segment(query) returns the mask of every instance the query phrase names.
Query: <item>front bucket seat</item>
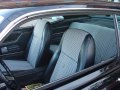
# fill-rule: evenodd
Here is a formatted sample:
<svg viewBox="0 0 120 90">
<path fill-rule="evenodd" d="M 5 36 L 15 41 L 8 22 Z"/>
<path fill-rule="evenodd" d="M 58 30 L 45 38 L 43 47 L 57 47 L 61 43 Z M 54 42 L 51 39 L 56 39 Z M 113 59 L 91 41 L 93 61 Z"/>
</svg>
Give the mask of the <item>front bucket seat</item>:
<svg viewBox="0 0 120 90">
<path fill-rule="evenodd" d="M 28 53 L 26 59 L 22 60 L 4 60 L 4 63 L 8 66 L 10 70 L 14 72 L 15 71 L 19 72 L 19 71 L 21 72 L 22 71 L 34 69 L 42 64 L 43 61 L 44 63 L 43 58 L 43 57 L 49 49 L 50 35 L 49 26 L 48 28 L 49 24 L 47 21 L 39 19 L 38 21 L 37 19 L 37 22 L 35 26 L 32 34 L 31 39 L 28 46 L 29 47 L 28 49 Z M 1 68 L 2 68 L 1 64 L 0 67 Z M 4 71 L 4 69 L 1 70 Z"/>
<path fill-rule="evenodd" d="M 44 83 L 46 83 L 54 81 L 70 75 L 82 70 L 93 65 L 94 65 L 95 55 L 95 43 L 93 37 L 87 32 L 82 30 L 74 29 L 68 29 L 64 34 L 62 38 L 61 42 L 58 48 L 54 54 L 49 64 L 44 76 L 45 76 Z"/>
</svg>

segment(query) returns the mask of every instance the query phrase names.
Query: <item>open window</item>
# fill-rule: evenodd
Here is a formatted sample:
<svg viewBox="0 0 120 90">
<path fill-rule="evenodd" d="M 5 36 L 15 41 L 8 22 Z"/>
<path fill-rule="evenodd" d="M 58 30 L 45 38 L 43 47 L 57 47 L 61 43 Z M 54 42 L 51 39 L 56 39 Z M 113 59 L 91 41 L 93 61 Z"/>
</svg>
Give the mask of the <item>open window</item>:
<svg viewBox="0 0 120 90">
<path fill-rule="evenodd" d="M 78 82 L 80 82 L 82 88 L 83 81 L 85 82 L 96 79 L 96 77 L 98 77 L 106 71 L 110 69 L 107 65 L 111 63 L 118 58 L 118 47 L 117 34 L 115 30 L 115 19 L 112 14 L 99 14 L 101 13 L 95 14 L 90 14 L 93 12 L 86 14 L 70 14 L 59 16 L 50 16 L 40 18 L 40 17 L 29 19 L 29 18 L 25 21 L 21 22 L 4 41 L 1 45 L 1 55 L 4 59 L 2 60 L 9 59 L 9 61 L 14 60 L 17 58 L 18 62 L 20 59 L 22 62 L 21 58 L 25 58 L 25 53 L 27 49 L 27 46 L 33 34 L 35 34 L 35 38 L 40 36 L 38 35 L 44 32 L 40 32 L 41 28 L 42 26 L 43 28 L 44 24 L 48 23 L 49 27 L 41 29 L 44 30 L 49 30 L 50 38 L 48 34 L 42 35 L 46 38 L 45 39 L 41 38 L 40 40 L 44 41 L 47 37 L 50 41 L 48 47 L 49 47 L 45 55 L 47 55 L 42 63 L 44 63 L 45 68 L 42 68 L 42 72 L 39 67 L 41 67 L 38 63 L 37 70 L 35 69 L 37 68 L 30 68 L 30 69 L 34 70 L 30 72 L 31 77 L 27 77 L 27 73 L 25 76 L 19 83 L 20 83 L 26 80 L 30 80 L 28 82 L 24 82 L 25 85 L 33 83 L 38 83 L 38 85 L 36 89 L 59 89 L 70 88 L 70 87 L 67 86 L 76 86 L 71 88 L 75 88 L 80 88 Z M 83 35 L 85 37 L 89 37 L 93 39 L 95 43 L 94 50 L 92 51 L 90 47 L 90 54 L 95 50 L 94 56 L 94 60 L 92 57 L 92 65 L 91 62 L 86 62 L 85 61 L 86 57 L 88 56 L 85 54 L 88 53 L 86 49 L 89 45 L 82 46 L 84 42 L 84 39 L 79 44 L 78 42 L 84 37 L 81 37 Z M 79 70 L 77 70 L 78 65 L 78 63 L 83 66 L 87 63 L 88 67 L 85 67 Z M 40 20 L 40 25 L 36 27 L 40 30 L 36 32 L 34 32 L 36 25 Z M 78 60 L 81 55 L 82 54 L 76 55 L 76 51 L 78 53 L 82 52 L 84 58 L 80 58 L 80 62 Z M 71 31 L 70 34 L 71 35 L 63 36 L 67 34 L 64 33 Z M 33 47 L 38 42 L 40 42 L 35 39 L 35 43 L 33 43 Z M 36 52 L 31 54 L 33 55 L 33 56 L 29 58 L 29 59 L 34 57 Z M 54 58 L 56 59 L 55 63 L 51 62 Z M 39 43 L 39 47 L 44 44 L 43 43 Z M 32 49 L 30 49 L 34 51 L 34 49 L 37 51 L 36 46 L 36 47 Z M 82 51 L 84 47 L 86 53 L 83 52 Z M 50 64 L 54 66 L 51 68 L 49 67 Z M 61 66 L 60 66 L 56 68 L 57 65 L 63 65 Z M 33 80 L 36 75 L 37 79 Z M 76 38 L 77 34 L 80 38 Z M 34 59 L 30 62 L 34 63 Z M 48 77 L 50 79 L 46 81 L 45 81 Z M 33 73 L 33 71 L 38 73 L 37 74 Z M 89 40 L 89 38 L 85 39 L 86 40 L 90 41 Z M 72 34 L 77 31 L 78 33 Z M 64 41 L 64 37 L 66 36 L 65 41 Z M 52 73 L 51 74 L 50 76 L 48 72 Z M 23 72 L 22 74 L 28 72 Z M 65 44 L 61 44 L 61 43 L 65 42 L 63 43 Z M 71 53 L 73 54 L 69 53 L 69 52 L 73 52 Z M 48 73 L 46 76 L 46 72 Z M 79 32 L 80 35 L 78 35 Z M 78 45 L 81 44 L 80 46 Z M 28 60 L 23 60 L 26 61 Z M 40 70 L 41 72 L 38 71 Z M 32 75 L 34 74 L 35 76 Z M 76 80 L 79 79 L 81 80 Z M 78 84 L 73 84 L 76 83 Z"/>
<path fill-rule="evenodd" d="M 55 53 L 55 50 L 57 50 L 58 46 L 63 35 L 63 33 L 65 33 L 68 28 L 69 31 L 69 28 L 74 29 L 84 30 L 90 33 L 93 37 L 95 41 L 96 48 L 95 59 L 94 65 L 82 71 L 76 73 L 72 75 L 60 79 L 52 83 L 42 87 L 40 87 L 37 89 L 36 90 L 40 89 L 55 88 L 53 89 L 57 88 L 57 90 L 62 89 L 80 89 L 82 88 L 86 90 L 87 89 L 97 89 L 99 86 L 99 90 L 102 82 L 106 82 L 106 80 L 102 79 L 100 81 L 96 82 L 98 85 L 97 87 L 95 83 L 87 87 L 85 87 L 84 84 L 87 86 L 88 83 L 91 84 L 93 79 L 93 81 L 101 77 L 106 76 L 103 74 L 103 76 L 101 74 L 110 70 L 111 68 L 110 69 L 109 65 L 107 70 L 105 66 L 116 60 L 118 53 L 117 48 L 118 50 L 115 27 L 115 23 L 113 15 L 80 15 L 76 16 L 72 15 L 70 16 L 64 16 L 65 20 L 61 21 L 63 22 L 54 23 L 51 25 L 52 31 L 51 45 L 50 48 L 51 52 Z M 89 70 L 89 69 L 91 69 L 90 73 Z M 58 83 L 60 84 L 55 84 Z M 53 25 L 53 29 L 52 27 Z"/>
</svg>

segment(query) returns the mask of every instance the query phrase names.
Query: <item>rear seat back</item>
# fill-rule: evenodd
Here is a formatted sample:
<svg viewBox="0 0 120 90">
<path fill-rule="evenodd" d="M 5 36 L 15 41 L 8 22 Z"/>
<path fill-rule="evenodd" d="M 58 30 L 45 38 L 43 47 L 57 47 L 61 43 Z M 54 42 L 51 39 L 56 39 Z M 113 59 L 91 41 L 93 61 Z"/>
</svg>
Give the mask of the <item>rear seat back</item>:
<svg viewBox="0 0 120 90">
<path fill-rule="evenodd" d="M 95 41 L 96 47 L 96 53 L 95 60 L 95 64 L 99 63 L 104 60 L 106 60 L 116 55 L 117 54 L 116 43 L 115 37 L 115 33 L 114 29 L 113 29 L 106 27 L 100 26 L 98 25 L 85 23 L 73 22 L 70 26 L 70 28 L 77 29 L 81 29 L 86 31 L 90 33 L 93 37 Z"/>
</svg>

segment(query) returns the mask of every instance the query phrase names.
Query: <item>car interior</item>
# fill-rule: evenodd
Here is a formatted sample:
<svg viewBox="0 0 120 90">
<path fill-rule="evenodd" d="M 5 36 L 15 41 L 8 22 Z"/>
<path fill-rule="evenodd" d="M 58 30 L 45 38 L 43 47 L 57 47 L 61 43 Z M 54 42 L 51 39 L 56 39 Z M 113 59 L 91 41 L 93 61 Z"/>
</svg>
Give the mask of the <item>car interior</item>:
<svg viewBox="0 0 120 90">
<path fill-rule="evenodd" d="M 22 86 L 23 86 L 34 83 L 39 83 L 37 82 L 44 84 L 48 83 L 64 78 L 82 70 L 97 64 L 105 61 L 112 57 L 113 57 L 117 54 L 116 41 L 115 35 L 114 24 L 113 19 L 111 15 L 70 15 L 68 16 L 54 16 L 46 18 L 41 18 L 43 19 L 38 18 L 34 20 L 29 21 L 18 27 L 10 34 L 0 46 L 1 50 L 0 55 L 2 59 L 14 76 L 17 82 Z M 4 69 L 2 65 L 0 65 L 0 67 L 5 74 L 6 74 L 6 70 Z"/>
</svg>

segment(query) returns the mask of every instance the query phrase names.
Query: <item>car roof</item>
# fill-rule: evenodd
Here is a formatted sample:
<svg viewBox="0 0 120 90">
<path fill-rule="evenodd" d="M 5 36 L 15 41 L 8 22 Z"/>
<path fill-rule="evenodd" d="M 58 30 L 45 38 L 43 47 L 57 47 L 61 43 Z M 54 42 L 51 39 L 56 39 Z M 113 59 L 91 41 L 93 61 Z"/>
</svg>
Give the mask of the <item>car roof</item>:
<svg viewBox="0 0 120 90">
<path fill-rule="evenodd" d="M 120 8 L 120 3 L 117 3 L 109 2 L 106 0 L 66 0 L 68 1 L 64 0 L 1 0 L 0 3 L 0 8 L 14 8 L 29 7 L 41 6 L 52 5 L 69 5 L 67 4 L 72 5 L 76 5 L 74 4 L 83 5 L 88 5 L 90 7 L 98 7 L 102 8 L 100 7 L 104 8 L 102 7 L 107 8 Z"/>
</svg>

